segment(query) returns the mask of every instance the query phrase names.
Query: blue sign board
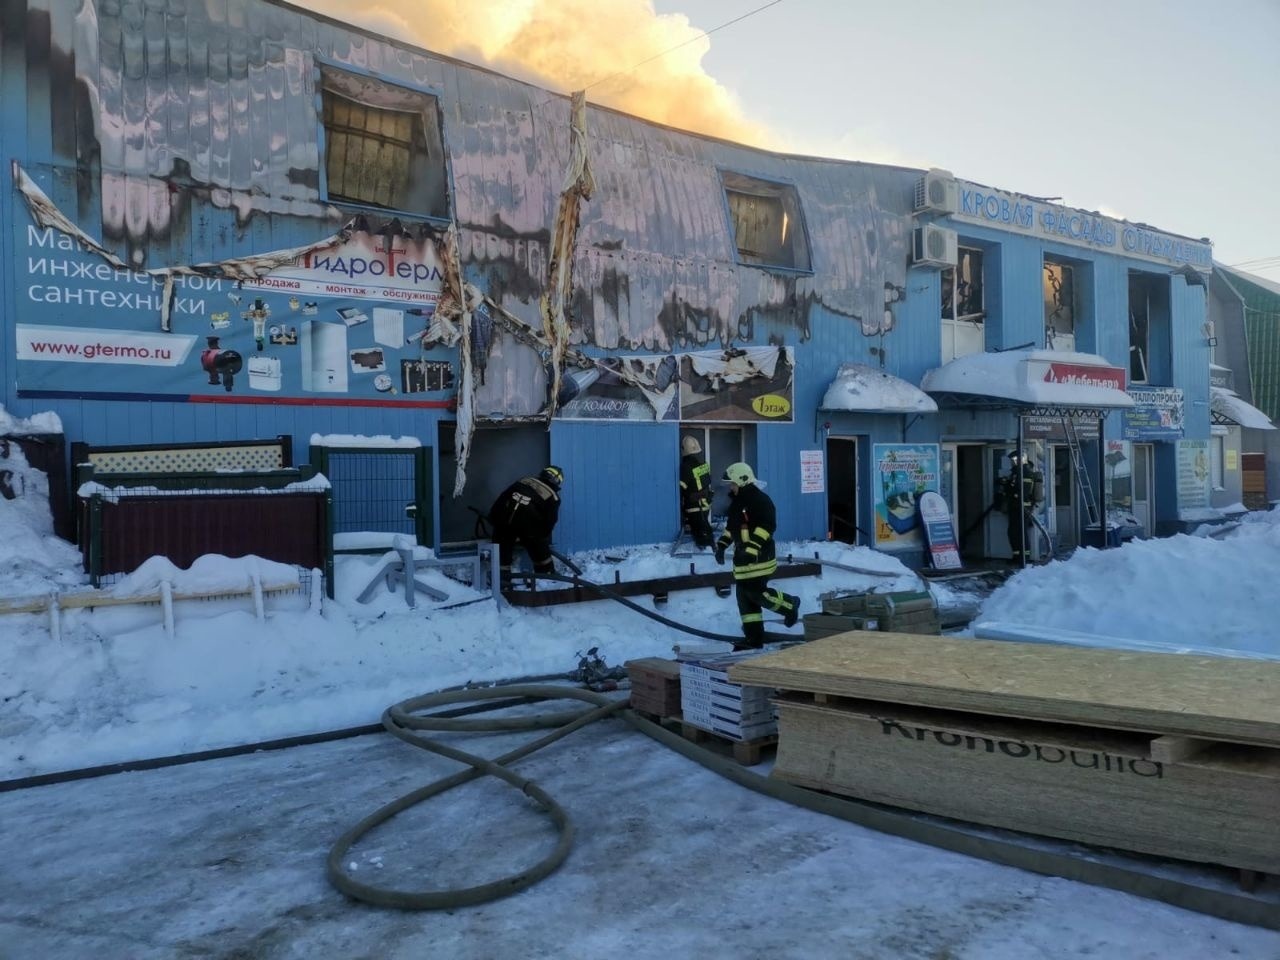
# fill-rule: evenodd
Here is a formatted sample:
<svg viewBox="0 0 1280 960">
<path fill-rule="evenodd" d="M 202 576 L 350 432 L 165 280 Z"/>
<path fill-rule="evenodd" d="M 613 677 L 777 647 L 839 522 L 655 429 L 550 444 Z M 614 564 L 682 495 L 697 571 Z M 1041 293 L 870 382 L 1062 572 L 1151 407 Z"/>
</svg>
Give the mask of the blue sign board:
<svg viewBox="0 0 1280 960">
<path fill-rule="evenodd" d="M 1162 387 L 1130 386 L 1127 391 L 1135 402 L 1135 407 L 1122 411 L 1122 438 L 1131 441 L 1156 441 L 1179 440 L 1184 437 L 1184 399 L 1181 388 Z"/>
</svg>

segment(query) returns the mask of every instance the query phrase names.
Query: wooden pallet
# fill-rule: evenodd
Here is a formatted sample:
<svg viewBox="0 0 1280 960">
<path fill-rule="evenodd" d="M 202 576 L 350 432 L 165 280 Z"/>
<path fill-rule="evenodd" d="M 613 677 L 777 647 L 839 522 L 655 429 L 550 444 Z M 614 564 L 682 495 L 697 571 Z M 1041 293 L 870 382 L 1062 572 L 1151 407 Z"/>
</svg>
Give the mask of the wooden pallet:
<svg viewBox="0 0 1280 960">
<path fill-rule="evenodd" d="M 742 766 L 755 766 L 764 760 L 764 750 L 777 746 L 778 740 L 777 734 L 751 740 L 737 740 L 709 731 L 686 722 L 681 722 L 681 735 L 692 743 L 702 743 L 706 742 L 723 744 L 731 748 L 735 760 Z"/>
</svg>

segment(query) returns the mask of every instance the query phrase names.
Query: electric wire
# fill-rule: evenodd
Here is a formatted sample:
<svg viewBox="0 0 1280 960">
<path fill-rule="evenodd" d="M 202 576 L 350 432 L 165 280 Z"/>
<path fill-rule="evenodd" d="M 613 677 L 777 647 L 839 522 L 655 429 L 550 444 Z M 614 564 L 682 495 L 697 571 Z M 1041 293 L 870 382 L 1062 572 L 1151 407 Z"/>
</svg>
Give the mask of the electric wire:
<svg viewBox="0 0 1280 960">
<path fill-rule="evenodd" d="M 617 78 L 631 73 L 638 69 L 675 51 L 709 36 L 713 33 L 744 20 L 782 2 L 782 0 L 770 0 L 772 1 L 715 27 L 643 60 L 624 70 L 618 71 L 592 83 L 583 88 L 583 92 Z"/>
</svg>

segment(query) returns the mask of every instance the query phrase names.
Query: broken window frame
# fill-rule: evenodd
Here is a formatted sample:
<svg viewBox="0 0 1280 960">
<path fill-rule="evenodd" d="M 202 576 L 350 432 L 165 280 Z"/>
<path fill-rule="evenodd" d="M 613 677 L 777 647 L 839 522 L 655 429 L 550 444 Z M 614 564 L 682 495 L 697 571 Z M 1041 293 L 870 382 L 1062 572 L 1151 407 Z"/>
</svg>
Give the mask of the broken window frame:
<svg viewBox="0 0 1280 960">
<path fill-rule="evenodd" d="M 1131 270 L 1128 274 L 1128 305 L 1129 382 L 1135 384 L 1151 384 L 1151 274 Z M 1135 291 L 1142 293 L 1140 305 L 1135 302 Z"/>
<path fill-rule="evenodd" d="M 764 179 L 721 168 L 720 172 L 726 218 L 737 262 L 743 265 L 812 275 L 812 252 L 798 192 L 792 183 Z M 779 214 L 781 235 L 771 248 L 756 250 L 744 245 L 743 208 L 757 203 Z"/>
<path fill-rule="evenodd" d="M 943 269 L 940 274 L 942 345 L 942 362 L 946 363 L 953 359 L 985 349 L 985 266 L 984 251 L 977 247 L 962 245 L 958 248 L 957 266 Z M 982 334 L 982 343 L 960 353 L 957 349 L 957 339 L 956 328 L 963 323 Z M 962 271 L 967 272 L 969 291 L 961 303 L 957 303 L 954 294 L 957 276 L 961 275 Z M 976 275 L 976 284 L 972 278 Z"/>
<path fill-rule="evenodd" d="M 322 199 L 333 204 L 447 223 L 450 217 L 450 176 L 446 154 L 439 97 L 433 92 L 368 75 L 343 66 L 317 62 L 320 191 Z M 369 144 L 376 144 L 375 153 L 385 157 L 388 150 L 403 154 L 403 161 L 395 165 L 389 183 L 385 177 L 371 189 L 353 189 L 348 175 L 340 185 L 334 182 L 335 149 L 341 142 L 349 149 L 356 140 L 365 144 L 354 164 L 368 168 Z M 408 133 L 369 130 L 370 119 L 377 116 L 380 123 L 408 123 Z M 364 124 L 354 122 L 353 112 L 360 111 Z M 339 110 L 346 110 L 346 120 L 337 117 Z M 343 165 L 353 162 L 349 151 Z"/>
<path fill-rule="evenodd" d="M 1042 264 L 1042 284 L 1044 315 L 1044 338 L 1047 349 L 1055 349 L 1055 335 L 1070 335 L 1074 350 L 1080 334 L 1080 302 L 1078 269 L 1075 263 L 1045 255 Z M 1066 328 L 1060 329 L 1055 321 L 1066 321 Z M 1070 301 L 1064 304 L 1063 299 Z"/>
</svg>

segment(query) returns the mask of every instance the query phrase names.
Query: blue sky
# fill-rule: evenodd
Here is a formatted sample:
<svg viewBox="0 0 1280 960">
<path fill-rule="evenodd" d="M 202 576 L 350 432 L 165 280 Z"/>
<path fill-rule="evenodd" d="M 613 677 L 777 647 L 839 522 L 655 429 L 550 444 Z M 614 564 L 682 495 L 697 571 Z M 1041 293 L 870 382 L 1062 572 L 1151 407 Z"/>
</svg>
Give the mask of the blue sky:
<svg viewBox="0 0 1280 960">
<path fill-rule="evenodd" d="M 786 0 L 713 34 L 701 66 L 738 99 L 745 118 L 765 126 L 793 151 L 947 169 L 964 178 L 1031 195 L 1062 197 L 1065 203 L 1149 223 L 1168 231 L 1214 240 L 1216 258 L 1229 264 L 1272 258 L 1270 264 L 1250 267 L 1262 276 L 1280 280 L 1280 0 L 1227 0 L 1218 4 L 1180 0 L 1083 0 L 1054 4 L 998 0 L 961 4 L 921 0 Z M 768 0 L 653 0 L 657 14 L 684 14 L 694 26 L 707 31 L 762 5 Z"/>
</svg>

